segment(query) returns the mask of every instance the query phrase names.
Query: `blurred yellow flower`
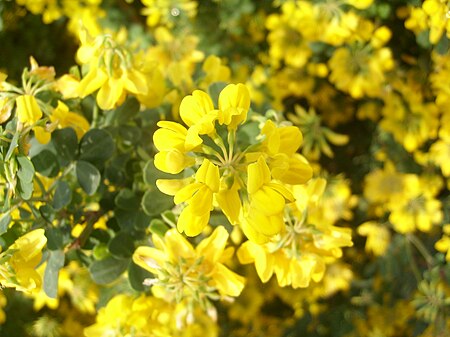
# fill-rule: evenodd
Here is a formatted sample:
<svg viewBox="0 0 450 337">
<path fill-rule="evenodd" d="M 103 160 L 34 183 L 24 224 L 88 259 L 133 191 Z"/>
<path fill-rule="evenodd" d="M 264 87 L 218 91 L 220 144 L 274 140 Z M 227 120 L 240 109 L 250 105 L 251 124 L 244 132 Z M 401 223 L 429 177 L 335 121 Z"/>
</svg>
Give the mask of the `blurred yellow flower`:
<svg viewBox="0 0 450 337">
<path fill-rule="evenodd" d="M 368 221 L 358 226 L 357 231 L 359 235 L 366 236 L 367 238 L 365 246 L 365 250 L 372 253 L 376 256 L 382 256 L 386 251 L 390 243 L 391 237 L 389 229 L 379 223 L 375 221 Z"/>
<path fill-rule="evenodd" d="M 154 247 L 139 246 L 133 255 L 133 261 L 140 266 L 154 274 L 156 278 L 147 280 L 146 284 L 152 285 L 152 291 L 155 296 L 171 303 L 184 303 L 189 311 L 199 306 L 214 317 L 215 309 L 211 301 L 231 297 L 239 296 L 244 286 L 244 278 L 227 268 L 224 264 L 231 256 L 233 249 L 225 247 L 229 236 L 224 227 L 218 226 L 210 236 L 202 240 L 195 249 L 175 228 L 167 231 L 163 238 L 156 235 L 152 237 Z"/>
<path fill-rule="evenodd" d="M 28 292 L 38 292 L 42 284 L 42 279 L 36 269 L 42 258 L 42 250 L 46 244 L 47 240 L 44 234 L 44 229 L 35 229 L 18 238 L 8 249 L 0 254 L 0 259 L 2 263 L 0 266 L 0 284 L 4 287 L 12 287 L 19 291 Z"/>
</svg>

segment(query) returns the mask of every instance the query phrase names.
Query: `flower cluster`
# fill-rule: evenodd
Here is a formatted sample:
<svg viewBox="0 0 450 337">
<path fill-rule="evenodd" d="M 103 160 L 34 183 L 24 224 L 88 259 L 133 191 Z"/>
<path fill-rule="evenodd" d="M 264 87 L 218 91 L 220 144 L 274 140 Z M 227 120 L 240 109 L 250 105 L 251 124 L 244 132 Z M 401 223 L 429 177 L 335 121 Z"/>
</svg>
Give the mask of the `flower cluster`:
<svg viewBox="0 0 450 337">
<path fill-rule="evenodd" d="M 240 149 L 240 126 L 246 122 L 250 106 L 250 97 L 248 89 L 242 84 L 230 84 L 221 91 L 218 98 L 218 109 L 214 107 L 212 99 L 203 91 L 197 90 L 183 99 L 180 105 L 180 116 L 187 128 L 178 122 L 164 121 L 158 122 L 159 129 L 154 133 L 154 144 L 159 151 L 155 156 L 155 166 L 163 172 L 177 174 L 186 171 L 198 163 L 201 164 L 193 176 L 180 179 L 161 179 L 157 181 L 158 188 L 166 194 L 173 195 L 175 204 L 186 203 L 177 221 L 177 228 L 189 236 L 195 236 L 201 233 L 208 223 L 211 211 L 216 204 L 227 217 L 231 224 L 239 224 L 248 238 L 257 242 L 267 241 L 271 236 L 284 231 L 283 217 L 286 204 L 293 202 L 295 197 L 283 184 L 296 185 L 306 182 L 312 175 L 312 170 L 305 158 L 296 153 L 302 142 L 301 132 L 294 126 L 278 126 L 269 119 L 262 128 L 260 134 L 264 139 L 258 143 L 251 144 L 246 148 Z"/>
</svg>

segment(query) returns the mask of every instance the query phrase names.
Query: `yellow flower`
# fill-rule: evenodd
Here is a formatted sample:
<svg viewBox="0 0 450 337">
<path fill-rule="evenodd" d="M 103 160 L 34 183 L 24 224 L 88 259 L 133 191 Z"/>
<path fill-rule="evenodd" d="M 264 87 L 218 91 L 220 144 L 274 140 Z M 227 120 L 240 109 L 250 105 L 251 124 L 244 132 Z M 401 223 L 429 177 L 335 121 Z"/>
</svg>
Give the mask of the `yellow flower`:
<svg viewBox="0 0 450 337">
<path fill-rule="evenodd" d="M 385 209 L 390 212 L 389 220 L 393 227 L 396 231 L 403 234 L 412 232 L 418 229 L 424 232 L 428 232 L 432 229 L 432 225 L 437 224 L 442 221 L 443 217 L 441 202 L 435 198 L 435 194 L 433 194 L 433 190 L 428 188 L 429 181 L 424 178 L 420 178 L 413 174 L 405 174 L 398 176 L 402 179 L 397 182 L 396 187 L 400 194 L 393 194 L 385 191 L 387 195 L 383 196 L 381 200 L 386 200 Z"/>
<path fill-rule="evenodd" d="M 247 115 L 250 105 L 250 95 L 247 87 L 241 83 L 236 84 L 231 84 L 226 86 L 219 94 L 219 105 L 218 120 L 220 125 L 224 124 L 228 126 L 228 129 L 235 129 L 247 119 Z"/>
<path fill-rule="evenodd" d="M 275 273 L 278 283 L 281 287 L 288 286 L 295 288 L 309 286 L 311 280 L 320 281 L 325 271 L 327 259 L 340 257 L 342 254 L 341 247 L 352 246 L 351 235 L 351 230 L 347 228 L 341 228 L 327 224 L 319 223 L 315 224 L 312 218 L 308 218 L 309 211 L 313 210 L 325 188 L 321 187 L 323 180 L 319 180 L 308 183 L 308 188 L 302 185 L 294 190 L 295 197 L 301 202 L 289 204 L 290 215 L 286 220 L 286 226 L 285 230 L 264 240 L 256 240 L 247 234 L 250 240 L 243 243 L 240 247 L 237 254 L 241 263 L 245 264 L 254 263 L 257 272 L 262 282 L 267 282 Z"/>
<path fill-rule="evenodd" d="M 42 250 L 46 244 L 47 240 L 44 234 L 44 229 L 35 229 L 20 237 L 4 252 L 0 254 L 0 258 L 3 262 L 0 266 L 0 284 L 5 287 L 12 287 L 19 291 L 28 292 L 38 292 L 42 283 L 41 275 L 35 270 L 42 258 Z"/>
<path fill-rule="evenodd" d="M 185 303 L 189 307 L 194 308 L 199 306 L 204 310 L 208 312 L 214 311 L 211 301 L 228 297 L 238 297 L 244 286 L 244 278 L 236 274 L 226 267 L 223 263 L 231 257 L 232 248 L 225 249 L 229 234 L 224 227 L 218 226 L 209 237 L 202 240 L 195 249 L 176 229 L 170 229 L 162 238 L 156 235 L 152 237 L 154 247 L 148 247 L 144 246 L 138 247 L 133 255 L 133 261 L 137 264 L 155 275 L 155 279 L 147 280 L 147 284 L 152 285 L 153 294 L 157 297 L 172 303 Z"/>
<path fill-rule="evenodd" d="M 26 125 L 32 125 L 38 121 L 43 115 L 42 110 L 41 110 L 35 97 L 31 95 L 21 95 L 16 98 L 16 111 L 18 118 L 20 122 Z"/>
<path fill-rule="evenodd" d="M 276 126 L 272 121 L 267 121 L 259 136 L 244 149 L 237 138 L 240 134 L 238 129 L 247 119 L 247 115 L 250 105 L 250 98 L 248 90 L 244 84 L 229 84 L 219 94 L 219 108 L 215 109 L 212 100 L 205 92 L 197 90 L 183 99 L 180 106 L 180 116 L 188 128 L 178 123 L 166 121 L 158 122 L 160 127 L 154 134 L 154 143 L 159 152 L 155 156 L 155 166 L 162 171 L 173 174 L 180 173 L 187 167 L 202 163 L 193 180 L 190 176 L 184 179 L 162 179 L 157 181 L 157 187 L 164 193 L 175 196 L 175 205 L 186 201 L 187 205 L 181 212 L 177 226 L 180 231 L 184 231 L 189 236 L 198 235 L 208 223 L 211 210 L 216 207 L 222 210 L 230 223 L 242 226 L 245 234 L 256 240 L 264 240 L 283 229 L 283 213 L 286 204 L 285 200 L 293 201 L 292 195 L 283 184 L 302 184 L 311 178 L 312 170 L 305 158 L 296 153 L 302 142 L 302 135 L 298 128 L 293 126 Z M 227 134 L 221 125 L 227 126 Z M 271 180 L 278 180 L 277 184 Z"/>
<path fill-rule="evenodd" d="M 345 2 L 353 6 L 358 9 L 365 9 L 369 7 L 373 2 L 375 0 L 346 0 Z"/>
<path fill-rule="evenodd" d="M 14 104 L 14 100 L 6 98 L 0 98 L 0 124 L 2 124 L 7 121 L 10 117 L 13 109 Z"/>
<path fill-rule="evenodd" d="M 385 203 L 389 205 L 399 203 L 403 204 L 409 193 L 409 190 L 418 184 L 417 176 L 410 174 L 405 174 L 397 172 L 393 164 L 387 161 L 383 169 L 376 169 L 366 175 L 365 180 L 364 195 L 370 202 L 383 204 Z"/>
<path fill-rule="evenodd" d="M 430 157 L 431 161 L 438 165 L 441 169 L 442 173 L 445 177 L 450 177 L 450 160 L 449 162 L 450 154 L 450 137 L 446 137 L 441 139 L 440 139 L 433 143 L 430 148 Z"/>
<path fill-rule="evenodd" d="M 66 104 L 65 105 L 62 101 L 58 101 L 58 105 L 53 111 L 49 119 L 54 123 L 56 123 L 59 127 L 63 128 L 70 127 L 74 129 L 77 135 L 78 139 L 81 139 L 84 134 L 89 130 L 90 126 L 88 121 L 81 115 L 70 111 Z"/>
<path fill-rule="evenodd" d="M 208 223 L 213 203 L 213 194 L 219 191 L 220 180 L 219 169 L 216 165 L 212 164 L 208 159 L 204 159 L 203 163 L 197 171 L 195 177 L 195 182 L 184 187 L 175 194 L 174 201 L 176 205 L 184 202 L 188 203 L 181 213 L 177 223 L 177 227 L 180 232 L 184 232 L 188 236 L 195 236 L 201 233 Z"/>
<path fill-rule="evenodd" d="M 308 12 L 312 10 L 312 5 L 304 1 L 298 3 L 290 1 L 283 3 L 281 15 L 276 14 L 269 15 L 266 20 L 266 26 L 269 31 L 267 39 L 269 46 L 269 58 L 270 62 L 275 68 L 279 68 L 283 62 L 292 67 L 301 68 L 306 64 L 312 53 L 310 48 L 308 48 L 308 41 L 303 34 L 302 28 L 309 27 L 306 23 L 302 25 L 298 23 L 308 22 Z"/>
<path fill-rule="evenodd" d="M 221 59 L 214 55 L 209 55 L 203 63 L 202 69 L 205 73 L 205 76 L 202 81 L 201 86 L 202 88 L 206 88 L 210 85 L 215 82 L 228 82 L 231 74 L 231 70 L 227 66 L 223 65 Z"/>
<path fill-rule="evenodd" d="M 214 108 L 211 98 L 204 92 L 200 90 L 195 90 L 192 94 L 183 98 L 180 105 L 180 116 L 184 123 L 189 127 L 187 132 L 186 139 L 187 144 L 197 145 L 201 143 L 201 139 L 198 135 L 210 134 L 215 130 L 214 123 L 217 118 L 217 112 Z"/>
<path fill-rule="evenodd" d="M 386 251 L 390 243 L 391 236 L 389 230 L 384 226 L 375 221 L 369 221 L 360 225 L 357 230 L 358 234 L 362 235 L 367 237 L 365 248 L 366 252 L 372 252 L 376 256 L 382 256 Z"/>
<path fill-rule="evenodd" d="M 441 252 L 446 254 L 445 257 L 447 262 L 450 262 L 450 224 L 445 224 L 443 227 L 443 233 L 442 238 L 435 243 L 435 249 Z"/>
<path fill-rule="evenodd" d="M 96 318 L 95 323 L 84 329 L 84 336 L 88 337 L 111 336 L 142 336 L 175 337 L 201 336 L 210 337 L 217 337 L 218 334 L 216 322 L 199 310 L 191 310 L 189 316 L 187 316 L 185 307 L 181 305 L 177 306 L 168 303 L 162 299 L 151 296 L 142 295 L 138 297 L 126 294 L 120 294 L 111 298 L 107 304 L 98 311 Z"/>
<path fill-rule="evenodd" d="M 437 136 L 439 124 L 439 111 L 435 103 L 424 103 L 421 92 L 422 87 L 416 88 L 413 83 L 405 83 L 399 81 L 393 85 L 397 90 L 392 92 L 384 97 L 385 105 L 382 111 L 383 117 L 379 124 L 381 128 L 393 134 L 395 140 L 401 144 L 408 152 L 412 152 L 416 150 L 423 144 Z"/>
<path fill-rule="evenodd" d="M 131 93 L 137 95 L 146 95 L 148 88 L 147 79 L 143 72 L 137 68 L 129 51 L 118 42 L 122 38 L 121 34 L 125 35 L 124 31 L 120 31 L 115 40 L 109 35 L 100 35 L 93 39 L 83 30 L 79 36 L 82 44 L 77 53 L 77 58 L 80 63 L 85 64 L 89 64 L 89 70 L 78 84 L 77 90 L 79 97 L 83 98 L 92 93 L 98 90 L 96 99 L 99 106 L 104 110 L 108 110 L 113 108 L 124 101 L 127 93 Z"/>
<path fill-rule="evenodd" d="M 269 168 L 262 156 L 256 162 L 248 166 L 248 176 L 247 191 L 249 195 L 249 203 L 245 209 L 242 220 L 242 228 L 247 237 L 257 242 L 264 242 L 268 240 L 270 236 L 280 233 L 284 228 L 283 214 L 286 201 L 292 202 L 294 198 L 291 192 L 282 185 L 271 181 L 271 174 Z"/>
<path fill-rule="evenodd" d="M 443 218 L 443 214 L 441 208 L 441 202 L 429 195 L 423 194 L 417 190 L 415 194 L 408 198 L 406 204 L 392 204 L 390 208 L 391 212 L 389 219 L 396 231 L 403 234 L 412 232 L 417 229 L 423 232 L 427 232 L 431 231 L 433 225 L 435 225 L 441 222 Z"/>
<path fill-rule="evenodd" d="M 187 156 L 186 153 L 201 144 L 202 140 L 200 138 L 188 141 L 187 138 L 188 131 L 185 127 L 178 123 L 167 121 L 161 121 L 157 124 L 161 129 L 156 130 L 153 136 L 154 145 L 160 152 L 155 155 L 155 166 L 160 170 L 167 173 L 176 174 L 195 163 L 194 158 Z"/>
<path fill-rule="evenodd" d="M 116 335 L 127 326 L 127 321 L 131 312 L 133 299 L 125 294 L 121 294 L 115 296 L 108 302 L 106 306 L 100 309 L 97 316 L 96 323 L 84 329 L 84 333 L 86 337 L 92 337 L 105 336 L 106 333 L 112 333 Z"/>
<path fill-rule="evenodd" d="M 3 324 L 6 320 L 6 315 L 3 309 L 6 305 L 7 304 L 7 300 L 3 292 L 4 291 L 0 291 L 0 324 Z"/>
<path fill-rule="evenodd" d="M 260 133 L 266 137 L 261 144 L 262 151 L 269 155 L 268 163 L 273 178 L 279 180 L 284 183 L 293 185 L 302 184 L 309 180 L 312 175 L 312 168 L 304 157 L 296 153 L 302 143 L 303 138 L 299 128 L 292 126 L 284 126 L 278 127 L 269 119 L 264 125 Z"/>
<path fill-rule="evenodd" d="M 348 47 L 339 47 L 333 54 L 329 61 L 329 65 L 331 72 L 328 79 L 339 89 L 349 93 L 352 97 L 357 99 L 361 98 L 365 95 L 372 97 L 380 96 L 386 81 L 385 73 L 393 68 L 394 64 L 391 50 L 386 47 L 375 49 L 370 48 L 363 44 L 355 44 Z"/>
</svg>

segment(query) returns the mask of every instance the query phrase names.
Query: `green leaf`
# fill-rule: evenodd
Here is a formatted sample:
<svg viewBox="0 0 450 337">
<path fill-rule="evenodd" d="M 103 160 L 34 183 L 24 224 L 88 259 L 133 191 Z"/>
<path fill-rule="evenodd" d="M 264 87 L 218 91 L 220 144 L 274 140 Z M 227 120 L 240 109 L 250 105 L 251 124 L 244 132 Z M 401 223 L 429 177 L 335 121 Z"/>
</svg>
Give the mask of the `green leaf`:
<svg viewBox="0 0 450 337">
<path fill-rule="evenodd" d="M 146 278 L 152 278 L 153 275 L 151 273 L 137 265 L 133 262 L 131 262 L 128 268 L 128 279 L 131 287 L 135 290 L 141 292 L 145 291 L 148 287 L 144 286 L 143 283 Z"/>
<path fill-rule="evenodd" d="M 45 204 L 39 207 L 39 211 L 43 219 L 50 223 L 52 223 L 55 217 L 55 211 L 51 205 L 49 204 Z"/>
<path fill-rule="evenodd" d="M 78 181 L 83 190 L 89 195 L 93 195 L 98 188 L 100 183 L 101 177 L 100 173 L 96 167 L 90 163 L 85 161 L 79 160 L 76 164 L 76 173 Z"/>
<path fill-rule="evenodd" d="M 124 144 L 129 145 L 137 144 L 141 139 L 142 135 L 141 129 L 135 126 L 121 126 L 119 130 L 119 133 L 124 143 Z"/>
<path fill-rule="evenodd" d="M 63 129 L 58 129 L 52 132 L 52 138 L 51 140 L 57 152 L 59 161 L 62 166 L 66 166 L 75 159 L 76 154 L 78 146 L 78 141 L 76 133 L 73 128 L 65 128 Z"/>
<path fill-rule="evenodd" d="M 62 248 L 64 244 L 64 236 L 60 228 L 56 227 L 49 227 L 51 228 L 47 228 L 45 232 L 45 236 L 47 237 L 47 248 L 50 250 L 57 250 Z"/>
<path fill-rule="evenodd" d="M 19 136 L 20 133 L 16 131 L 12 139 L 5 157 L 3 161 L 8 162 L 10 159 L 14 151 L 18 146 Z"/>
<path fill-rule="evenodd" d="M 99 244 L 95 245 L 94 249 L 92 250 L 93 256 L 96 260 L 102 260 L 110 256 L 107 245 L 103 243 L 97 243 Z"/>
<path fill-rule="evenodd" d="M 49 251 L 49 258 L 48 258 L 43 280 L 43 288 L 48 297 L 53 298 L 57 298 L 58 284 L 58 277 L 60 269 L 64 266 L 64 262 L 65 258 L 64 251 L 60 250 Z"/>
<path fill-rule="evenodd" d="M 136 218 L 136 212 L 134 211 L 123 210 L 118 208 L 114 210 L 115 218 L 116 219 L 119 226 L 122 230 L 130 231 L 134 229 L 135 222 Z"/>
<path fill-rule="evenodd" d="M 0 217 L 0 235 L 1 235 L 7 232 L 9 225 L 12 219 L 10 213 L 8 212 L 9 213 L 2 214 Z"/>
<path fill-rule="evenodd" d="M 113 138 L 107 131 L 100 129 L 92 129 L 86 133 L 81 140 L 80 145 L 80 159 L 91 163 L 99 167 L 103 166 L 104 162 L 110 158 L 113 155 L 115 147 Z"/>
<path fill-rule="evenodd" d="M 386 19 L 390 16 L 391 12 L 391 6 L 387 3 L 382 3 L 377 6 L 377 11 L 381 19 Z"/>
<path fill-rule="evenodd" d="M 43 175 L 47 177 L 54 177 L 58 174 L 60 167 L 56 156 L 48 149 L 44 149 L 33 157 L 31 160 L 36 171 Z"/>
<path fill-rule="evenodd" d="M 164 194 L 157 190 L 147 190 L 143 196 L 141 204 L 144 211 L 149 215 L 157 215 L 173 207 L 174 205 L 173 201 L 171 196 Z"/>
<path fill-rule="evenodd" d="M 22 199 L 26 200 L 30 199 L 33 193 L 34 187 L 33 182 L 28 182 L 21 180 L 19 180 L 18 189 L 20 195 Z"/>
<path fill-rule="evenodd" d="M 99 261 L 95 261 L 90 265 L 89 270 L 91 276 L 95 283 L 100 284 L 108 284 L 116 280 L 127 268 L 129 264 L 130 260 L 128 259 L 117 259 L 111 256 Z"/>
<path fill-rule="evenodd" d="M 138 113 L 140 108 L 140 104 L 138 100 L 134 97 L 130 96 L 125 102 L 124 104 L 123 104 L 114 111 L 114 116 L 119 124 L 123 124 L 131 120 Z"/>
<path fill-rule="evenodd" d="M 128 189 L 124 189 L 119 192 L 115 198 L 115 205 L 120 208 L 126 210 L 135 210 L 139 209 L 140 201 L 140 199 L 132 190 Z"/>
<path fill-rule="evenodd" d="M 108 247 L 109 252 L 115 257 L 119 259 L 130 258 L 133 254 L 135 249 L 133 237 L 129 234 L 125 232 L 118 232 L 114 238 L 109 242 Z"/>
<path fill-rule="evenodd" d="M 151 233 L 158 235 L 162 237 L 166 234 L 165 233 L 169 230 L 169 228 L 162 220 L 158 219 L 153 219 L 150 224 L 149 229 Z"/>
<path fill-rule="evenodd" d="M 419 33 L 416 38 L 416 41 L 419 46 L 425 49 L 429 49 L 431 46 L 431 44 L 429 40 L 429 30 L 427 30 Z"/>
<path fill-rule="evenodd" d="M 59 210 L 71 203 L 72 197 L 72 191 L 68 183 L 64 181 L 57 181 L 56 186 L 52 204 L 55 210 Z"/>
<path fill-rule="evenodd" d="M 28 157 L 21 155 L 16 157 L 19 167 L 19 171 L 18 169 L 17 175 L 21 181 L 28 182 L 32 182 L 34 176 L 35 170 L 35 169 L 31 161 Z"/>
<path fill-rule="evenodd" d="M 441 55 L 446 55 L 449 51 L 450 46 L 450 42 L 446 35 L 444 34 L 436 45 L 434 50 Z"/>
<path fill-rule="evenodd" d="M 137 212 L 136 217 L 134 221 L 134 228 L 138 230 L 144 230 L 149 226 L 151 218 L 152 217 L 148 215 L 144 212 L 140 210 L 141 211 Z"/>
</svg>

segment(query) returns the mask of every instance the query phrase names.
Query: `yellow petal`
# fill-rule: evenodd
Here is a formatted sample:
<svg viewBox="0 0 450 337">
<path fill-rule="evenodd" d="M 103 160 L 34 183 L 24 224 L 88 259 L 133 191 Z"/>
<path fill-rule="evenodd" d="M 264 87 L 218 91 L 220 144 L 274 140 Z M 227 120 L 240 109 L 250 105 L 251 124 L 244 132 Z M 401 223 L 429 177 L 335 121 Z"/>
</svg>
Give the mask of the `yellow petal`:
<svg viewBox="0 0 450 337">
<path fill-rule="evenodd" d="M 250 194 L 255 193 L 259 189 L 265 184 L 270 182 L 271 177 L 269 168 L 266 163 L 263 157 L 261 156 L 256 163 L 251 163 L 253 164 L 248 165 L 248 180 L 247 189 Z"/>
<path fill-rule="evenodd" d="M 190 210 L 190 206 L 186 206 L 181 213 L 177 223 L 177 228 L 180 232 L 184 232 L 187 236 L 192 237 L 200 234 L 205 227 L 208 223 L 210 215 L 209 211 L 202 215 L 197 215 L 193 214 Z"/>
<path fill-rule="evenodd" d="M 180 116 L 184 123 L 190 127 L 196 124 L 206 115 L 211 111 L 214 110 L 213 102 L 212 101 L 208 94 L 200 90 L 195 90 L 192 94 L 187 96 L 182 99 L 180 106 Z"/>
<path fill-rule="evenodd" d="M 196 246 L 196 250 L 199 256 L 203 256 L 210 261 L 215 262 L 219 261 L 225 248 L 229 235 L 226 229 L 222 226 L 218 226 L 209 237 L 201 241 L 197 247 Z"/>
<path fill-rule="evenodd" d="M 207 186 L 203 185 L 192 197 L 188 202 L 191 207 L 190 208 L 191 212 L 196 215 L 201 215 L 207 212 L 211 211 L 213 199 L 213 194 L 209 188 Z"/>
<path fill-rule="evenodd" d="M 21 95 L 16 98 L 17 111 L 16 109 L 19 121 L 24 124 L 31 125 L 37 122 L 43 115 L 35 97 L 30 95 Z"/>
<path fill-rule="evenodd" d="M 164 239 L 166 247 L 166 252 L 171 262 L 178 263 L 179 256 L 186 259 L 190 259 L 195 257 L 195 252 L 191 244 L 187 241 L 185 237 L 180 234 L 176 229 L 171 229 L 164 234 Z"/>
<path fill-rule="evenodd" d="M 219 193 L 215 195 L 217 203 L 223 212 L 227 217 L 231 224 L 237 224 L 239 220 L 239 216 L 241 208 L 241 202 L 239 194 L 238 189 L 233 187 L 228 190 L 223 190 L 219 192 Z"/>
<path fill-rule="evenodd" d="M 250 96 L 248 88 L 244 84 L 241 83 L 237 84 L 229 84 L 223 89 L 219 95 L 219 116 L 218 114 L 219 123 L 227 125 L 231 128 L 235 128 L 246 120 L 248 111 L 250 107 Z"/>
<path fill-rule="evenodd" d="M 195 193 L 203 186 L 205 186 L 203 184 L 198 182 L 194 182 L 184 187 L 176 193 L 174 199 L 174 203 L 177 205 L 190 199 L 193 195 Z"/>
<path fill-rule="evenodd" d="M 155 167 L 164 172 L 172 174 L 178 174 L 186 168 L 193 165 L 195 163 L 195 159 L 186 155 L 182 153 L 176 149 L 167 151 L 163 151 L 156 154 L 154 158 L 154 163 Z"/>
<path fill-rule="evenodd" d="M 39 142 L 41 144 L 46 144 L 50 141 L 51 137 L 51 133 L 46 131 L 45 128 L 41 127 L 35 127 L 33 129 L 35 137 Z"/>
<path fill-rule="evenodd" d="M 185 179 L 160 179 L 156 180 L 156 185 L 157 187 L 162 193 L 173 196 L 182 188 L 188 184 L 191 180 L 191 178 L 187 178 Z"/>
<path fill-rule="evenodd" d="M 243 289 L 245 284 L 245 278 L 235 273 L 220 263 L 215 265 L 215 271 L 213 275 L 213 278 L 216 284 L 216 286 L 220 294 L 224 296 L 231 296 L 235 297 L 239 296 Z"/>
<path fill-rule="evenodd" d="M 285 200 L 283 196 L 275 190 L 265 186 L 263 187 L 251 195 L 250 203 L 250 207 L 254 209 L 264 215 L 270 216 L 271 215 L 279 214 L 283 211 L 285 204 Z"/>
<path fill-rule="evenodd" d="M 96 68 L 91 68 L 84 78 L 80 81 L 77 89 L 79 97 L 84 98 L 98 89 L 109 79 L 107 75 L 102 69 Z"/>
<path fill-rule="evenodd" d="M 296 154 L 289 156 L 283 153 L 279 153 L 270 163 L 272 177 L 285 183 L 288 184 L 294 185 L 306 183 L 312 176 L 312 168 L 306 160 L 300 155 Z"/>
<path fill-rule="evenodd" d="M 286 154 L 290 155 L 296 152 L 299 148 L 303 141 L 303 137 L 301 132 L 298 127 L 294 126 L 286 126 L 284 127 L 277 127 L 277 131 L 279 134 L 280 144 L 279 151 Z"/>
<path fill-rule="evenodd" d="M 121 79 L 113 78 L 109 78 L 101 87 L 97 95 L 97 102 L 100 108 L 104 110 L 109 110 L 114 108 L 116 104 L 122 97 L 123 91 L 123 83 Z"/>
<path fill-rule="evenodd" d="M 148 88 L 146 78 L 144 74 L 136 70 L 132 69 L 131 69 L 124 73 L 125 75 L 123 80 L 124 82 L 124 86 L 126 90 L 134 94 L 144 94 L 147 92 Z"/>
<path fill-rule="evenodd" d="M 134 263 L 143 268 L 155 274 L 165 262 L 167 260 L 167 256 L 161 251 L 152 247 L 140 246 L 135 251 L 132 257 Z"/>
<path fill-rule="evenodd" d="M 185 142 L 187 133 L 187 129 L 179 123 L 167 121 L 161 121 L 157 124 L 160 128 L 154 132 L 153 139 L 155 147 L 160 151 L 175 149 L 184 152 L 185 150 Z"/>
<path fill-rule="evenodd" d="M 248 223 L 255 231 L 260 233 L 265 236 L 271 236 L 280 233 L 284 227 L 284 222 L 283 218 L 281 214 L 275 215 L 267 216 L 263 214 L 258 210 L 250 209 L 247 218 Z"/>
<path fill-rule="evenodd" d="M 203 140 L 202 139 L 199 135 L 199 128 L 195 125 L 193 126 L 192 126 L 188 129 L 185 141 L 185 147 L 187 151 L 191 150 L 202 144 Z"/>
</svg>

